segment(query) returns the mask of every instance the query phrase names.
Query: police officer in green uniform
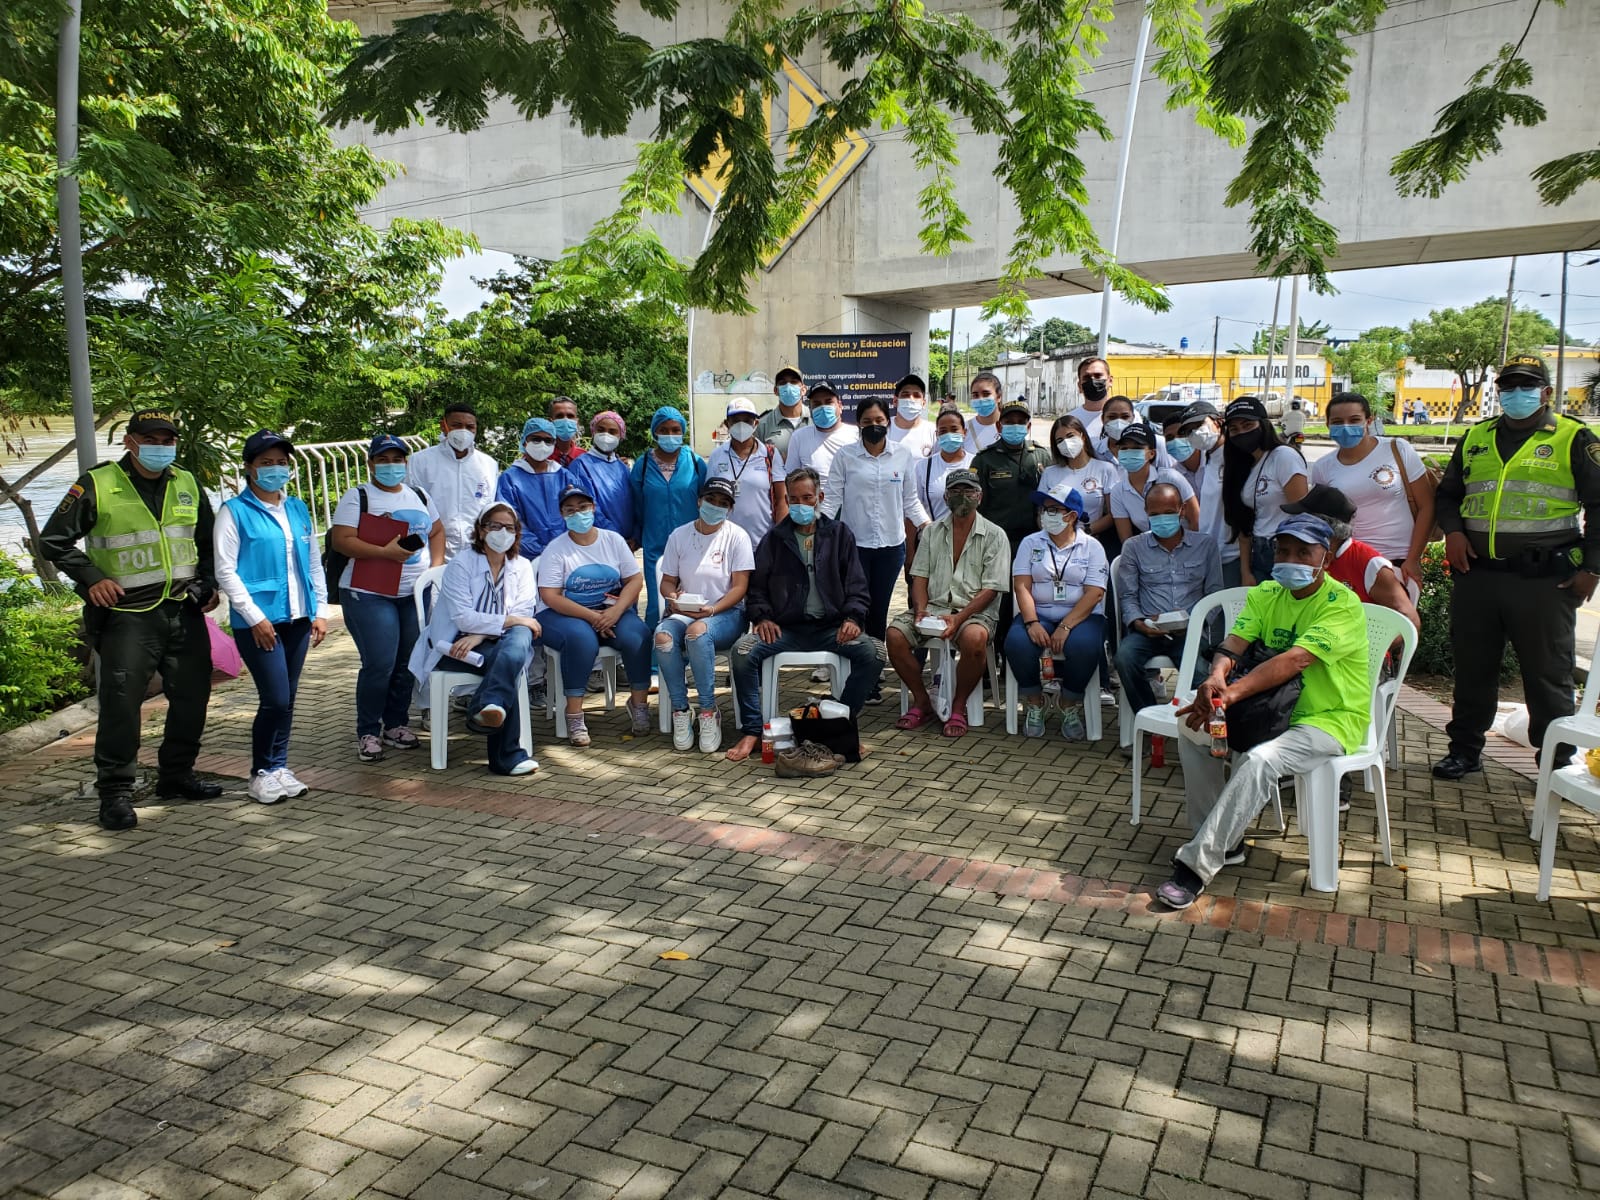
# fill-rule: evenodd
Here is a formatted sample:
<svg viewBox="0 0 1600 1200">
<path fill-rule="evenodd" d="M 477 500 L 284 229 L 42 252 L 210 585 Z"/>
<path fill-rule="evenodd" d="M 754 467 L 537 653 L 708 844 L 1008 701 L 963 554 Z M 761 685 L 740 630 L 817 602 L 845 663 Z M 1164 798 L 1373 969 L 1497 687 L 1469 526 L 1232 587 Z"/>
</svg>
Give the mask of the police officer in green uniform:
<svg viewBox="0 0 1600 1200">
<path fill-rule="evenodd" d="M 1446 552 L 1453 573 L 1451 635 L 1455 666 L 1453 717 L 1447 727 L 1449 754 L 1432 767 L 1435 778 L 1455 780 L 1480 769 L 1486 732 L 1496 716 L 1500 667 L 1506 638 L 1510 638 L 1521 667 L 1532 745 L 1539 748 L 1550 720 L 1573 713 L 1575 615 L 1600 584 L 1600 442 L 1584 423 L 1550 410 L 1552 391 L 1546 366 L 1540 357 L 1526 354 L 1509 360 L 1496 376 L 1502 416 L 1474 424 L 1458 444 L 1437 490 L 1436 517 L 1446 536 Z M 1563 746 L 1560 765 L 1570 758 L 1572 748 Z"/>
<path fill-rule="evenodd" d="M 222 788 L 194 772 L 206 720 L 212 665 L 204 612 L 215 606 L 211 504 L 192 474 L 174 465 L 178 429 L 169 413 L 146 409 L 131 415 L 122 441 L 127 452 L 119 461 L 102 463 L 76 480 L 49 520 L 39 539 L 43 554 L 74 581 L 86 602 L 84 618 L 88 642 L 99 656 L 99 718 L 95 748 L 100 825 L 109 830 L 125 830 L 137 825 L 132 796 L 141 725 L 141 706 L 153 675 L 159 670 L 169 706 L 158 762 L 157 794 L 164 798 L 208 799 L 221 795 Z"/>
<path fill-rule="evenodd" d="M 978 513 L 1005 531 L 1013 558 L 1023 539 L 1038 529 L 1038 514 L 1032 495 L 1039 490 L 1042 471 L 1052 463 L 1051 453 L 1031 439 L 1031 410 L 1021 397 L 1004 404 L 999 415 L 999 438 L 975 454 L 971 467 L 978 477 L 982 492 Z M 1011 622 L 1013 610 L 1011 594 L 1003 594 L 996 634 L 996 643 L 1002 643 Z"/>
</svg>

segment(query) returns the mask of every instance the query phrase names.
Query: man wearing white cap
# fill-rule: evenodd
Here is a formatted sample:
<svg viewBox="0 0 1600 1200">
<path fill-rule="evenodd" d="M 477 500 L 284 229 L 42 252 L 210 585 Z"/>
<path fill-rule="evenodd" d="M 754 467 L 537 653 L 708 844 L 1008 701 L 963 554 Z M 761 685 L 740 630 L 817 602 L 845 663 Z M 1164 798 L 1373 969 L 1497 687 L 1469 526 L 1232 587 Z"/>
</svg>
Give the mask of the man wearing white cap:
<svg viewBox="0 0 1600 1200">
<path fill-rule="evenodd" d="M 788 512 L 784 484 L 785 464 L 783 455 L 772 445 L 762 443 L 756 436 L 758 414 L 752 402 L 742 397 L 729 400 L 726 410 L 726 423 L 730 437 L 712 452 L 708 461 L 707 478 L 727 478 L 734 486 L 736 499 L 730 519 L 747 532 L 755 544 Z"/>
</svg>

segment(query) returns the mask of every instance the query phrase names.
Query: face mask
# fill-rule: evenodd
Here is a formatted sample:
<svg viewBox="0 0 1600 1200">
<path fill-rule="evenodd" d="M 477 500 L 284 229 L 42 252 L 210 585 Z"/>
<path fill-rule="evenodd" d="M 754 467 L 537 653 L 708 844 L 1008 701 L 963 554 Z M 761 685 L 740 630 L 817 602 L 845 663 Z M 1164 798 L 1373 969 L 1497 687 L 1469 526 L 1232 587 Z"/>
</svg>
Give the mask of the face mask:
<svg viewBox="0 0 1600 1200">
<path fill-rule="evenodd" d="M 887 426 L 865 426 L 861 428 L 860 435 L 863 442 L 870 446 L 875 446 L 884 442 L 888 434 Z"/>
<path fill-rule="evenodd" d="M 1120 467 L 1129 474 L 1135 473 L 1144 467 L 1147 461 L 1144 450 L 1140 449 L 1120 450 L 1117 454 L 1117 460 Z"/>
<path fill-rule="evenodd" d="M 1310 587 L 1316 579 L 1318 569 L 1307 565 L 1291 563 L 1279 563 L 1274 565 L 1272 572 L 1273 579 L 1289 591 L 1299 591 Z"/>
<path fill-rule="evenodd" d="M 831 406 L 812 408 L 811 416 L 813 424 L 822 429 L 828 429 L 837 424 L 839 418 L 837 409 Z"/>
<path fill-rule="evenodd" d="M 285 488 L 291 477 L 292 469 L 288 465 L 260 466 L 255 470 L 255 481 L 257 486 L 266 492 L 276 492 L 281 491 Z"/>
<path fill-rule="evenodd" d="M 1157 514 L 1150 517 L 1151 531 L 1159 538 L 1165 538 L 1173 536 L 1178 533 L 1181 526 L 1181 514 Z"/>
<path fill-rule="evenodd" d="M 388 487 L 398 486 L 405 481 L 407 474 L 407 463 L 383 463 L 374 465 L 373 476 L 378 484 Z"/>
<path fill-rule="evenodd" d="M 1219 439 L 1218 434 L 1208 426 L 1202 426 L 1192 431 L 1189 441 L 1203 453 L 1209 452 L 1215 447 Z"/>
<path fill-rule="evenodd" d="M 536 462 L 542 462 L 548 460 L 554 452 L 554 447 L 551 443 L 530 439 L 525 445 L 525 452 L 530 459 Z"/>
<path fill-rule="evenodd" d="M 464 428 L 453 428 L 446 433 L 445 439 L 450 448 L 458 452 L 470 451 L 475 446 L 475 431 Z"/>
<path fill-rule="evenodd" d="M 728 426 L 731 439 L 736 442 L 743 442 L 753 438 L 756 427 L 752 422 L 739 422 Z"/>
<path fill-rule="evenodd" d="M 1081 384 L 1081 391 L 1088 402 L 1094 403 L 1102 400 L 1109 394 L 1109 380 L 1097 377 L 1086 377 Z"/>
<path fill-rule="evenodd" d="M 138 463 L 149 471 L 161 472 L 174 464 L 178 450 L 175 445 L 142 444 L 138 446 L 135 453 Z"/>
<path fill-rule="evenodd" d="M 661 435 L 656 438 L 656 444 L 659 449 L 668 454 L 676 454 L 683 446 L 683 435 Z"/>
<path fill-rule="evenodd" d="M 1003 425 L 1000 431 L 1001 438 L 1006 445 L 1016 447 L 1023 445 L 1027 438 L 1029 431 L 1027 425 Z"/>
<path fill-rule="evenodd" d="M 1330 425 L 1328 430 L 1331 438 L 1342 448 L 1352 448 L 1360 444 L 1367 432 L 1365 424 L 1361 425 Z"/>
<path fill-rule="evenodd" d="M 589 532 L 594 526 L 595 515 L 593 509 L 586 509 L 566 515 L 563 519 L 565 525 L 569 532 L 577 534 L 583 534 Z"/>
<path fill-rule="evenodd" d="M 1041 515 L 1041 526 L 1048 534 L 1058 535 L 1066 530 L 1067 518 L 1065 512 L 1047 511 Z"/>
<path fill-rule="evenodd" d="M 1543 405 L 1542 389 L 1537 388 L 1517 388 L 1501 391 L 1500 400 L 1501 408 L 1505 415 L 1513 419 L 1523 419 L 1535 414 Z"/>
<path fill-rule="evenodd" d="M 576 420 L 571 418 L 559 418 L 552 421 L 557 440 L 570 441 L 577 437 L 578 429 L 578 424 Z"/>
<path fill-rule="evenodd" d="M 972 404 L 975 413 L 981 416 L 988 416 L 993 414 L 998 406 L 998 399 L 992 396 L 986 397 L 981 396 L 973 399 Z"/>
<path fill-rule="evenodd" d="M 938 445 L 940 450 L 945 453 L 955 453 L 961 450 L 965 443 L 965 436 L 959 433 L 945 433 L 938 436 Z"/>
<path fill-rule="evenodd" d="M 951 512 L 957 516 L 965 516 L 970 515 L 978 508 L 978 498 L 966 492 L 952 492 L 946 494 L 945 500 Z"/>
<path fill-rule="evenodd" d="M 495 529 L 489 531 L 485 534 L 484 541 L 488 547 L 498 553 L 505 553 L 515 544 L 516 534 L 510 530 Z"/>
<path fill-rule="evenodd" d="M 926 407 L 923 400 L 908 398 L 899 398 L 896 403 L 897 414 L 905 421 L 914 421 L 920 419 Z"/>
<path fill-rule="evenodd" d="M 1103 427 L 1104 431 L 1108 437 L 1120 439 L 1123 434 L 1132 424 L 1131 420 L 1119 418 L 1104 422 Z"/>
<path fill-rule="evenodd" d="M 1168 452 L 1175 461 L 1182 462 L 1186 461 L 1194 454 L 1194 447 L 1188 440 L 1180 438 L 1168 440 L 1167 445 Z"/>
<path fill-rule="evenodd" d="M 801 385 L 793 383 L 786 383 L 778 386 L 778 396 L 781 403 L 787 407 L 793 407 L 801 402 Z"/>
<path fill-rule="evenodd" d="M 729 510 L 708 501 L 703 501 L 699 506 L 699 517 L 708 525 L 716 526 L 722 523 L 729 514 Z"/>
<path fill-rule="evenodd" d="M 1075 458 L 1082 452 L 1084 445 L 1082 437 L 1072 436 L 1057 441 L 1056 447 L 1060 454 L 1069 460 Z"/>
<path fill-rule="evenodd" d="M 1248 453 L 1252 453 L 1261 446 L 1264 435 L 1262 430 L 1258 429 L 1252 431 L 1231 436 L 1229 440 L 1232 445 L 1238 449 Z"/>
<path fill-rule="evenodd" d="M 796 504 L 791 503 L 789 507 L 789 514 L 792 521 L 795 525 L 803 527 L 812 525 L 816 519 L 816 509 L 814 505 Z"/>
<path fill-rule="evenodd" d="M 592 439 L 594 447 L 603 453 L 608 454 L 615 452 L 621 440 L 615 435 L 608 433 L 596 433 Z"/>
</svg>

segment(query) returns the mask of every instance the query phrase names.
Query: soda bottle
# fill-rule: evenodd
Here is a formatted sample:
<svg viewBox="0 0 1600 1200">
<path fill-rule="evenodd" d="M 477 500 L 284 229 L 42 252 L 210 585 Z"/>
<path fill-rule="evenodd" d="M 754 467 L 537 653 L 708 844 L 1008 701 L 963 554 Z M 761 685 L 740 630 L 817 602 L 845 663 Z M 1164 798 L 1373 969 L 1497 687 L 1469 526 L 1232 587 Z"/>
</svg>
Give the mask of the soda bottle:
<svg viewBox="0 0 1600 1200">
<path fill-rule="evenodd" d="M 1040 665 L 1041 691 L 1053 695 L 1059 691 L 1059 684 L 1056 678 L 1053 655 L 1048 650 L 1040 657 Z"/>
<path fill-rule="evenodd" d="M 775 754 L 774 739 L 770 722 L 763 724 L 763 732 L 761 744 L 761 763 L 770 765 L 775 762 Z"/>
<path fill-rule="evenodd" d="M 1220 700 L 1213 700 L 1207 728 L 1211 741 L 1211 753 L 1213 757 L 1226 758 L 1229 753 L 1228 737 L 1225 706 Z"/>
</svg>

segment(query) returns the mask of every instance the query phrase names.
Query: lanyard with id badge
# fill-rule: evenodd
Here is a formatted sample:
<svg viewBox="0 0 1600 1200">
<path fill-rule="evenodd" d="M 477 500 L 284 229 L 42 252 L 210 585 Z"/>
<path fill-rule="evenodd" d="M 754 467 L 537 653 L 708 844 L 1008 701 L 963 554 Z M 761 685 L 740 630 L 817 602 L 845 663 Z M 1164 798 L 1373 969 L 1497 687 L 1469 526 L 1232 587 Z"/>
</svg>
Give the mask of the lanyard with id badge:
<svg viewBox="0 0 1600 1200">
<path fill-rule="evenodd" d="M 1046 541 L 1050 549 L 1051 561 L 1052 603 L 1060 604 L 1069 603 L 1068 586 L 1064 578 L 1065 572 L 1071 561 L 1072 549 L 1068 548 L 1066 561 L 1057 563 L 1056 548 L 1053 542 Z"/>
</svg>

